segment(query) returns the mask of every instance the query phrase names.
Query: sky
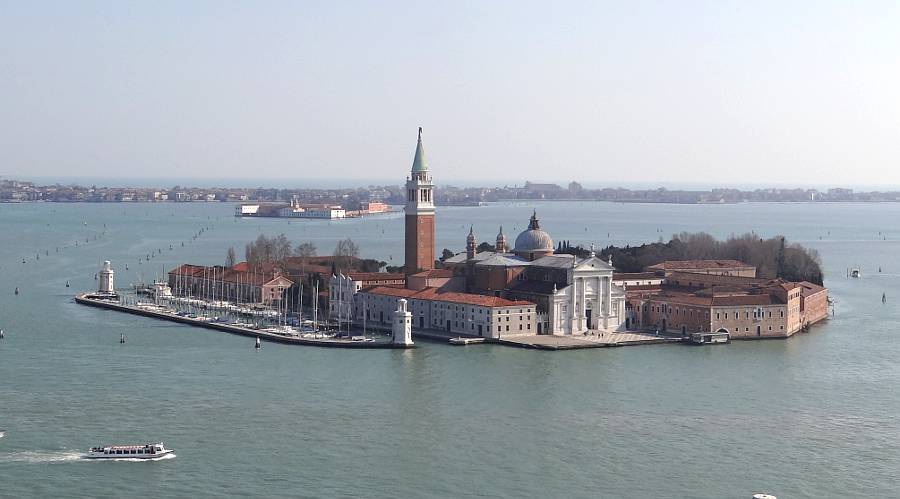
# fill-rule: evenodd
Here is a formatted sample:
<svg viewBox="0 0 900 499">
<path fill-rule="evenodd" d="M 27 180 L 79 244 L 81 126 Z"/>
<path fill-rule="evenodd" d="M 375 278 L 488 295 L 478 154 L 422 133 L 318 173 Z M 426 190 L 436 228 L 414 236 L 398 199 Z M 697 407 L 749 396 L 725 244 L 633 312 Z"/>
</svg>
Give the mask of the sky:
<svg viewBox="0 0 900 499">
<path fill-rule="evenodd" d="M 418 126 L 422 126 L 427 157 L 435 181 L 513 185 L 529 180 L 616 186 L 647 185 L 900 186 L 900 2 L 792 1 L 455 1 L 451 2 L 89 1 L 0 1 L 0 177 L 42 177 L 272 179 L 381 179 L 402 181 L 412 162 Z"/>
</svg>

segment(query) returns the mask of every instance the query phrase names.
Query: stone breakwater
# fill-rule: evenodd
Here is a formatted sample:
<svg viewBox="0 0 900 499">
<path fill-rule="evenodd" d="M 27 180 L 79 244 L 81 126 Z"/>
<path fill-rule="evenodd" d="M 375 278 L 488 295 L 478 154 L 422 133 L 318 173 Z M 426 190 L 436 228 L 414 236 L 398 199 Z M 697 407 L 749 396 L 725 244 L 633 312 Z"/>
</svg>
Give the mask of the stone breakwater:
<svg viewBox="0 0 900 499">
<path fill-rule="evenodd" d="M 173 313 L 150 310 L 136 306 L 126 305 L 105 299 L 94 297 L 89 293 L 83 293 L 75 296 L 75 302 L 84 305 L 107 309 L 184 324 L 250 337 L 272 342 L 297 345 L 338 348 L 393 349 L 413 348 L 414 344 L 409 346 L 394 344 L 388 341 L 355 341 L 345 338 L 309 338 L 295 337 L 223 323 L 203 320 L 179 315 Z"/>
</svg>

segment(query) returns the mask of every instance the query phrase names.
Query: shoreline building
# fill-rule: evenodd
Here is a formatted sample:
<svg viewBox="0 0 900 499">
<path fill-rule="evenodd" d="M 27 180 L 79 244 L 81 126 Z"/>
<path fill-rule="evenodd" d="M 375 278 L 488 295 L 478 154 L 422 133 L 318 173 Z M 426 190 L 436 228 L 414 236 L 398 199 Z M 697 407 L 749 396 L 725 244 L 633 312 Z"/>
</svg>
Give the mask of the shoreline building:
<svg viewBox="0 0 900 499">
<path fill-rule="evenodd" d="M 174 296 L 191 296 L 204 299 L 267 305 L 279 303 L 285 298 L 285 294 L 295 283 L 277 271 L 261 271 L 237 270 L 233 267 L 214 266 L 210 267 L 184 264 L 168 272 L 168 284 Z"/>
<path fill-rule="evenodd" d="M 648 273 L 619 275 L 619 279 L 642 282 L 627 290 L 629 321 L 639 328 L 683 335 L 696 332 L 726 332 L 736 339 L 788 337 L 808 326 L 827 317 L 828 294 L 826 288 L 807 282 L 790 282 L 783 279 L 768 279 L 756 278 L 756 268 L 739 261 L 729 260 L 692 260 L 688 261 L 669 261 L 647 267 Z M 659 281 L 652 279 L 655 274 Z"/>
<path fill-rule="evenodd" d="M 422 330 L 429 330 L 455 335 L 475 336 L 499 339 L 508 336 L 535 334 L 535 305 L 527 301 L 515 301 L 497 297 L 441 290 L 433 287 L 420 290 L 381 286 L 375 286 L 359 292 L 353 304 L 353 322 L 359 324 L 366 323 L 368 327 L 386 329 L 391 327 L 393 314 L 400 300 L 406 299 L 413 327 Z"/>
</svg>

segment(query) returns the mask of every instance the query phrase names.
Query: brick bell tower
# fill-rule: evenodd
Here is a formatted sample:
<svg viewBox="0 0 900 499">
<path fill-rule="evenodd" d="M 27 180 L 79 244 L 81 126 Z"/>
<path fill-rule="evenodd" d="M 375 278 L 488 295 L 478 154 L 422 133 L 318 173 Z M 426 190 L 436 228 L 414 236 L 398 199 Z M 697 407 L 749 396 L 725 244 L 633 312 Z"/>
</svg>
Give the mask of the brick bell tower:
<svg viewBox="0 0 900 499">
<path fill-rule="evenodd" d="M 406 182 L 407 194 L 407 202 L 405 208 L 405 271 L 407 275 L 434 268 L 434 220 L 435 210 L 433 202 L 433 183 L 428 171 L 422 140 L 422 127 L 418 128 L 418 140 L 411 172 Z"/>
</svg>

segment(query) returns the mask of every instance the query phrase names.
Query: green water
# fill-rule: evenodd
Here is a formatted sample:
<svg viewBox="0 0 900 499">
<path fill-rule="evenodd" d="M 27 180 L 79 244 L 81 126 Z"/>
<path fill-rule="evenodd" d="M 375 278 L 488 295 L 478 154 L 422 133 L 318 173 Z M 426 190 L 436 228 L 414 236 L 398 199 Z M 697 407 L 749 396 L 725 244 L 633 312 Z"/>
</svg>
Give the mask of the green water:
<svg viewBox="0 0 900 499">
<path fill-rule="evenodd" d="M 96 205 L 47 204 L 0 205 L 0 326 L 7 335 L 0 343 L 0 475 L 0 497 L 251 496 L 280 497 L 485 497 L 746 498 L 765 490 L 781 498 L 900 497 L 900 390 L 900 311 L 900 205 L 806 204 L 751 204 L 720 206 L 623 205 L 599 203 L 514 203 L 475 208 L 441 208 L 437 214 L 438 246 L 462 250 L 470 223 L 481 240 L 493 241 L 500 223 L 511 237 L 524 228 L 533 206 L 553 238 L 602 245 L 646 242 L 684 230 L 706 230 L 720 237 L 756 229 L 763 237 L 779 233 L 820 250 L 837 315 L 826 323 L 786 341 L 740 342 L 712 348 L 663 345 L 567 352 L 543 352 L 492 346 L 453 347 L 428 342 L 411 351 L 351 351 L 266 344 L 256 352 L 251 339 L 75 305 L 70 296 L 77 290 L 92 289 L 99 259 L 113 261 L 118 286 L 149 279 L 178 263 L 222 264 L 229 244 L 238 248 L 261 232 L 284 232 L 296 242 L 313 239 L 322 254 L 331 253 L 337 240 L 349 236 L 359 243 L 364 255 L 401 263 L 403 222 L 398 215 L 340 222 L 233 219 L 231 204 Z M 93 444 L 163 440 L 177 452 L 177 459 L 155 462 L 92 462 L 77 458 Z M 861 266 L 862 279 L 845 278 L 849 266 Z M 139 265 L 138 259 L 160 247 L 163 254 Z M 191 237 L 202 227 L 211 227 L 195 240 Z"/>
</svg>

